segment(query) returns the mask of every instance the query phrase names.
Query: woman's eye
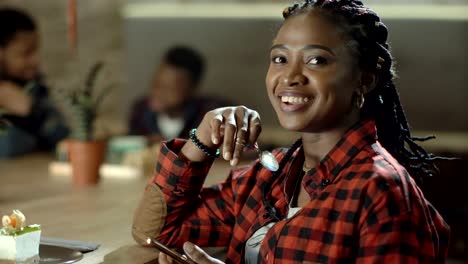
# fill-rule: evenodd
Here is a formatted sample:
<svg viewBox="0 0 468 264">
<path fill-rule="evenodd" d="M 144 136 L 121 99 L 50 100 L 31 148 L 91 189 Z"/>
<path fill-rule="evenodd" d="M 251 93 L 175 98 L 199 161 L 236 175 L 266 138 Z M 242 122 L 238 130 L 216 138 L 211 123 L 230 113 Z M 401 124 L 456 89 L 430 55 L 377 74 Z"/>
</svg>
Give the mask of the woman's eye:
<svg viewBox="0 0 468 264">
<path fill-rule="evenodd" d="M 276 64 L 281 64 L 286 62 L 286 58 L 285 58 L 281 56 L 276 56 L 272 58 L 272 62 Z"/>
<path fill-rule="evenodd" d="M 318 65 L 327 64 L 327 59 L 323 57 L 317 56 L 318 57 L 314 57 L 310 59 L 307 63 L 307 64 Z"/>
</svg>

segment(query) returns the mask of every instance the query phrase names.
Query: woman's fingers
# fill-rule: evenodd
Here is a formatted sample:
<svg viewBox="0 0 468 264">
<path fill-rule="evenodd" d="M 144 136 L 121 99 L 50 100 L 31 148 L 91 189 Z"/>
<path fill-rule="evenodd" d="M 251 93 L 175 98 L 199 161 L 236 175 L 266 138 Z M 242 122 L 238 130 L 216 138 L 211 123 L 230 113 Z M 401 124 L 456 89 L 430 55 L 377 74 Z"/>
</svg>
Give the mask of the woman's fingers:
<svg viewBox="0 0 468 264">
<path fill-rule="evenodd" d="M 220 112 L 219 114 L 216 114 L 211 121 L 211 125 L 210 123 L 211 129 L 211 139 L 213 144 L 218 145 L 223 135 L 221 132 L 221 130 L 223 123 L 223 116 Z"/>
<path fill-rule="evenodd" d="M 262 130 L 260 117 L 258 113 L 254 111 L 249 115 L 248 123 L 249 121 L 249 127 L 248 144 L 252 144 L 256 143 L 259 136 Z"/>
<path fill-rule="evenodd" d="M 246 145 L 255 143 L 261 131 L 260 119 L 258 113 L 244 106 L 237 106 L 233 107 L 224 107 L 213 110 L 208 113 L 200 125 L 196 135 L 199 140 L 210 148 L 216 148 L 222 145 L 223 159 L 230 161 L 231 165 L 237 165 L 240 157 Z"/>
<path fill-rule="evenodd" d="M 232 110 L 228 113 L 225 113 L 225 117 L 224 132 L 223 153 L 223 158 L 226 160 L 231 160 L 233 156 L 233 154 L 235 138 L 234 138 L 237 132 L 237 124 L 235 116 L 235 112 L 236 111 Z"/>
<path fill-rule="evenodd" d="M 231 165 L 234 166 L 238 164 L 241 155 L 247 142 L 248 142 L 249 128 L 249 119 L 250 113 L 249 113 L 247 108 L 243 107 L 244 108 L 240 108 L 240 109 L 236 115 L 237 128 L 237 132 L 235 136 L 234 145 L 233 159 L 231 161 Z"/>
<path fill-rule="evenodd" d="M 251 144 L 255 143 L 261 131 L 261 127 L 259 114 L 255 111 L 249 109 L 244 106 L 240 106 L 229 109 L 231 110 L 223 112 L 224 122 L 220 126 L 221 129 L 224 124 L 223 146 L 223 158 L 230 161 L 231 165 L 234 166 L 238 164 L 241 155 L 247 143 Z M 220 134 L 223 134 L 221 131 Z"/>
</svg>

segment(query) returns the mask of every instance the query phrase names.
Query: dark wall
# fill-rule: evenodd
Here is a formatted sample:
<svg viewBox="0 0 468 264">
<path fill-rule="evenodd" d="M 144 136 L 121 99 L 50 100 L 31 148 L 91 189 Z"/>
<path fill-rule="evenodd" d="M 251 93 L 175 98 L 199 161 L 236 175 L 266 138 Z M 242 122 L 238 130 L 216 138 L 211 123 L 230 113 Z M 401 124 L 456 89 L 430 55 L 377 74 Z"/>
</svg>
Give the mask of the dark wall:
<svg viewBox="0 0 468 264">
<path fill-rule="evenodd" d="M 264 78 L 268 63 L 268 52 L 270 44 L 280 20 L 253 18 L 244 19 L 186 18 L 150 18 L 140 19 L 134 18 L 125 20 L 126 45 L 128 53 L 129 97 L 144 93 L 161 54 L 166 48 L 175 43 L 184 43 L 192 45 L 203 52 L 208 60 L 208 73 L 203 83 L 202 91 L 206 93 L 224 95 L 240 103 L 258 109 L 266 126 L 277 126 L 276 118 L 269 104 L 264 87 Z M 397 83 L 405 109 L 414 129 L 421 130 L 450 131 L 468 131 L 468 109 L 465 105 L 468 100 L 467 78 L 468 74 L 468 20 L 416 20 L 383 19 L 390 29 L 390 40 L 397 63 L 398 78 Z"/>
</svg>

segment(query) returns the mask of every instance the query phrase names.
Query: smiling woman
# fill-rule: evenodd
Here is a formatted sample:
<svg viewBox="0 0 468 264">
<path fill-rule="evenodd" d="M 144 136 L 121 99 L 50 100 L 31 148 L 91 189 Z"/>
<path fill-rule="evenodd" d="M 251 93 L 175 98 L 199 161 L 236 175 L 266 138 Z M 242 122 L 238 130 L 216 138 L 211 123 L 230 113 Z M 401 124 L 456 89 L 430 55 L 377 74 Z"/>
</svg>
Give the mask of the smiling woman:
<svg viewBox="0 0 468 264">
<path fill-rule="evenodd" d="M 365 7 L 360 1 L 344 0 L 311 0 L 285 9 L 283 13 L 285 20 L 273 41 L 270 51 L 270 64 L 266 79 L 266 86 L 269 99 L 283 128 L 301 133 L 301 137 L 290 148 L 277 150 L 273 153 L 280 162 L 278 171 L 268 171 L 257 161 L 245 168 L 233 170 L 225 182 L 212 188 L 201 188 L 213 161 L 201 148 L 214 150 L 222 146 L 223 158 L 235 165 L 246 144 L 254 144 L 261 131 L 259 113 L 243 106 L 219 108 L 208 113 L 197 129 L 193 141 L 173 140 L 163 144 L 154 176 L 144 194 L 143 199 L 135 214 L 133 233 L 136 240 L 143 244 L 148 236 L 170 246 L 181 247 L 198 263 L 218 263 L 186 240 L 201 246 L 228 246 L 227 263 L 444 263 L 447 253 L 449 228 L 437 211 L 425 198 L 415 182 L 410 176 L 421 177 L 435 172 L 433 161 L 438 158 L 425 152 L 412 138 L 393 81 L 392 59 L 387 42 L 387 29 L 375 12 Z M 161 253 L 160 263 L 167 263 L 168 257 Z"/>
</svg>

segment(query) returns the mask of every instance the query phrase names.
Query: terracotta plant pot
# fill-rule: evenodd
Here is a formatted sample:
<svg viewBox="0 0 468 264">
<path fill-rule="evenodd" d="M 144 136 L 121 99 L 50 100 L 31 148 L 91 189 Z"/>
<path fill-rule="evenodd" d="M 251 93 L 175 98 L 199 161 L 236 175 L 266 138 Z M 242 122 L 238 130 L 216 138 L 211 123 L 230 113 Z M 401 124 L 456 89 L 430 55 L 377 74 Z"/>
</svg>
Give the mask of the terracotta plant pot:
<svg viewBox="0 0 468 264">
<path fill-rule="evenodd" d="M 73 185 L 80 186 L 96 185 L 99 181 L 99 171 L 100 167 L 104 160 L 106 152 L 106 141 L 86 141 L 70 140 L 66 143 L 68 144 L 68 148 L 71 166 L 72 166 L 72 179 Z"/>
</svg>

